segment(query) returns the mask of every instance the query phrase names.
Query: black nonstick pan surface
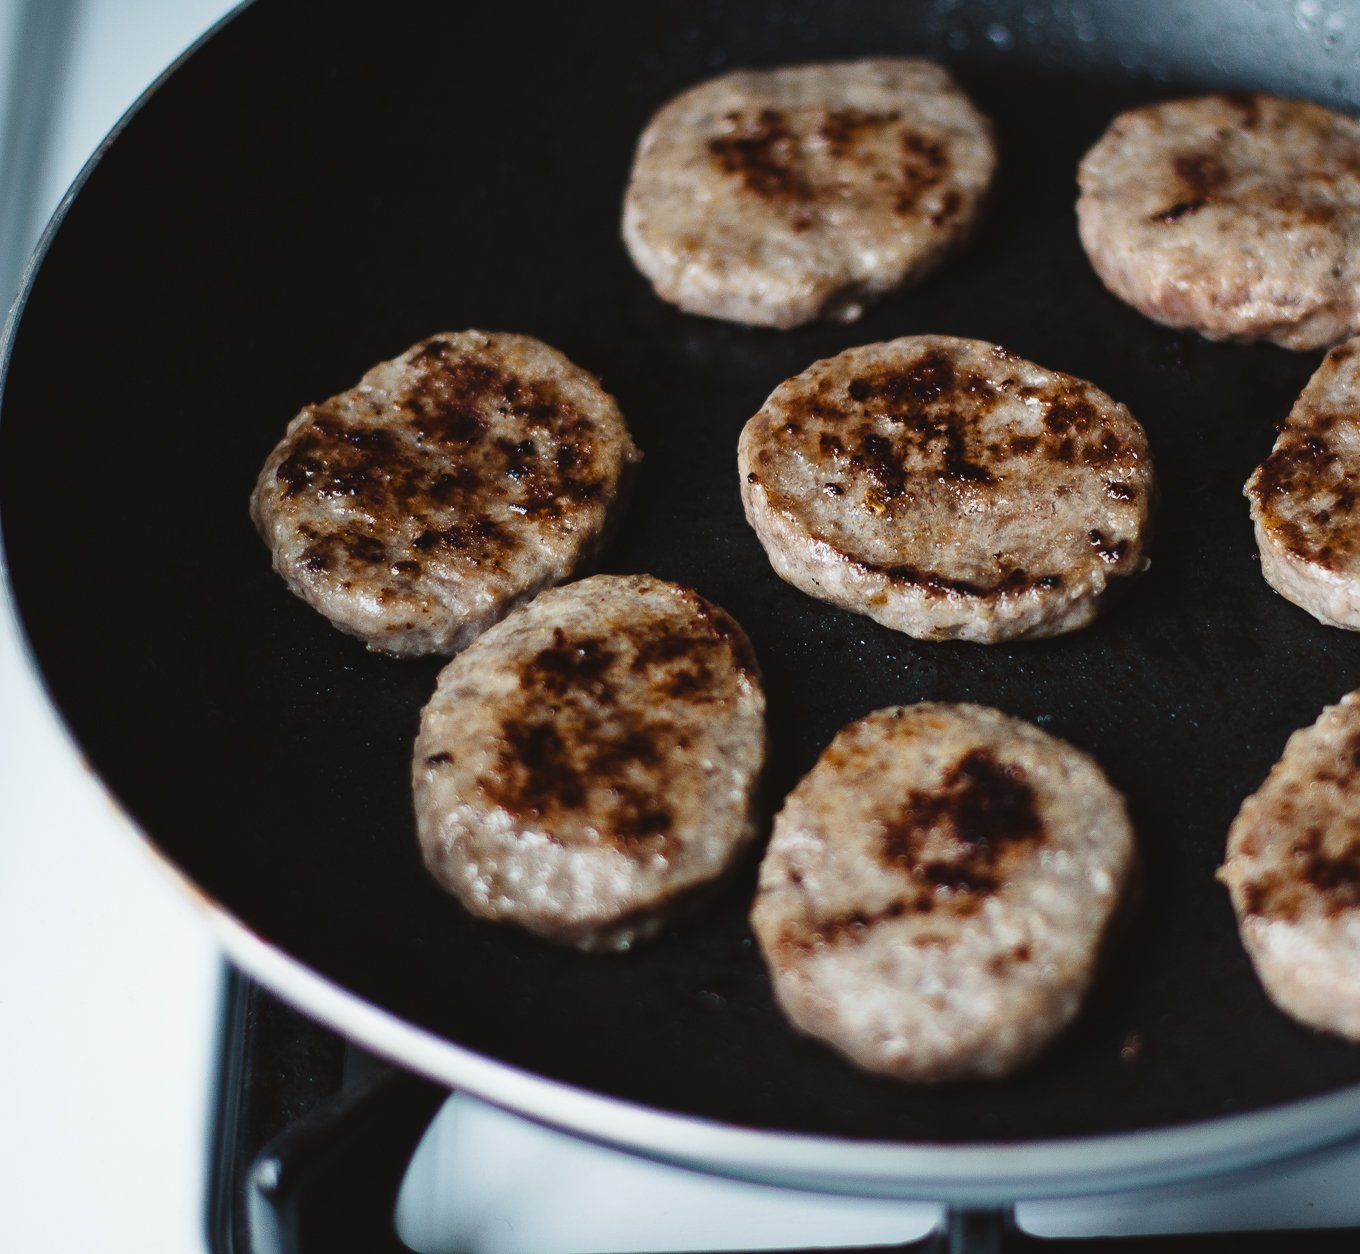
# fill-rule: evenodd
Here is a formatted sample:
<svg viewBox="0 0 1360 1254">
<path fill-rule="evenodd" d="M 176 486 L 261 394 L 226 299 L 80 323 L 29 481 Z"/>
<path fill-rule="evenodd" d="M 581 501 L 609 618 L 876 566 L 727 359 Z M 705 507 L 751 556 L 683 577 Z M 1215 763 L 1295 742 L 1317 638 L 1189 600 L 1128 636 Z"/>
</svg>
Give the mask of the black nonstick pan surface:
<svg viewBox="0 0 1360 1254">
<path fill-rule="evenodd" d="M 271 953 L 420 1031 L 420 1065 L 461 1081 L 470 1056 L 703 1126 L 902 1145 L 1043 1147 L 1059 1140 L 1160 1132 L 1334 1094 L 1330 1117 L 1360 1128 L 1360 1048 L 1308 1033 L 1272 1008 L 1252 975 L 1215 873 L 1230 820 L 1296 729 L 1360 682 L 1360 638 L 1321 626 L 1270 591 L 1260 576 L 1241 486 L 1321 355 L 1211 343 L 1150 324 L 1104 291 L 1080 251 L 1073 213 L 1076 162 L 1119 109 L 1209 87 L 1265 88 L 1360 108 L 1359 36 L 1326 5 L 749 2 L 315 5 L 260 0 L 218 31 L 152 93 L 88 173 L 38 267 L 12 336 L 0 431 L 0 513 L 13 596 L 39 670 L 81 750 L 159 852 Z M 1140 902 L 1081 1021 L 1033 1067 L 1003 1082 L 924 1089 L 868 1078 L 781 1021 L 746 924 L 753 864 L 695 921 L 625 958 L 588 958 L 470 918 L 428 880 L 417 858 L 408 782 L 410 743 L 439 666 L 370 656 L 285 591 L 246 515 L 253 477 L 290 416 L 425 335 L 472 326 L 532 333 L 599 375 L 619 400 L 647 457 L 630 514 L 602 565 L 686 582 L 731 611 L 749 631 L 767 679 L 772 727 L 771 810 L 841 725 L 882 705 L 927 699 L 981 701 L 1026 718 L 1092 752 L 1131 801 L 1146 872 Z M 928 331 L 978 337 L 1095 382 L 1128 405 L 1148 429 L 1163 483 L 1152 569 L 1096 627 L 1050 642 L 994 647 L 920 643 L 805 597 L 777 580 L 741 515 L 734 456 L 739 428 L 781 379 L 848 345 Z M 875 306 L 859 325 L 761 331 L 685 316 L 655 299 L 619 244 L 618 215 L 633 143 L 651 112 L 673 93 L 724 68 L 881 53 L 923 53 L 945 60 L 996 125 L 1003 163 L 988 219 L 968 249 L 924 284 Z"/>
</svg>

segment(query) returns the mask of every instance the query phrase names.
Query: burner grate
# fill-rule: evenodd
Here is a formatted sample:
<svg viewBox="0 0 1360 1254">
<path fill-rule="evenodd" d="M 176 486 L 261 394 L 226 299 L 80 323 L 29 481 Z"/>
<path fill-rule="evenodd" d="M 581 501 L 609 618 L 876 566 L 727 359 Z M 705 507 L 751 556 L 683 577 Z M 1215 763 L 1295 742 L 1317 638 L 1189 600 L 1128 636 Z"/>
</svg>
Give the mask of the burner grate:
<svg viewBox="0 0 1360 1254">
<path fill-rule="evenodd" d="M 394 1230 L 393 1212 L 402 1177 L 424 1131 L 448 1095 L 447 1090 L 386 1063 L 294 1011 L 234 969 L 227 974 L 218 1058 L 218 1098 L 214 1118 L 208 1225 L 212 1254 L 411 1254 Z M 1360 1248 L 1360 1228 L 1117 1238 L 1040 1239 L 1017 1229 L 1007 1211 L 951 1211 L 945 1228 L 914 1243 L 875 1249 L 913 1254 L 1010 1254 L 1043 1250 L 1053 1254 L 1349 1254 Z M 864 1248 L 835 1254 L 873 1254 Z"/>
</svg>

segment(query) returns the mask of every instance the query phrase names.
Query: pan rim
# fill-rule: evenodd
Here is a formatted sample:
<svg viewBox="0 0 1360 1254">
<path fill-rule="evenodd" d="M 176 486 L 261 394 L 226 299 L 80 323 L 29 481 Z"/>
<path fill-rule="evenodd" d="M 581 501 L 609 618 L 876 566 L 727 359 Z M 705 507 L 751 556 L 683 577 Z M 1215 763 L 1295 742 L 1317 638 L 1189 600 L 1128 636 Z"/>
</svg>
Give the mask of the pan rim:
<svg viewBox="0 0 1360 1254">
<path fill-rule="evenodd" d="M 265 940 L 185 874 L 128 813 L 97 771 L 90 774 L 108 805 L 111 818 L 178 892 L 199 909 L 209 930 L 232 962 L 299 1010 L 394 1063 L 545 1126 L 653 1160 L 728 1178 L 818 1193 L 989 1206 L 1053 1198 L 1071 1198 L 1182 1184 L 1296 1158 L 1360 1138 L 1360 1085 L 1262 1110 L 1160 1129 L 1053 1140 L 956 1144 L 862 1140 L 762 1130 L 646 1107 L 537 1075 L 466 1048 L 406 1020 L 344 988 Z M 0 591 L 16 632 L 22 661 L 36 682 L 75 765 L 86 761 L 74 733 L 52 698 L 17 609 L 0 545 Z"/>
<path fill-rule="evenodd" d="M 650 1108 L 544 1077 L 481 1054 L 430 1032 L 352 993 L 259 936 L 180 871 L 111 797 L 116 812 L 165 875 L 203 910 L 207 922 L 230 959 L 272 991 L 325 1024 L 397 1064 L 545 1126 L 664 1163 L 749 1182 L 830 1194 L 988 1206 L 1170 1186 L 1277 1163 L 1349 1142 L 1360 1136 L 1360 1085 L 1258 1111 L 1137 1132 L 1036 1141 L 951 1144 L 863 1140 L 763 1130 Z"/>
<path fill-rule="evenodd" d="M 1251 1112 L 1136 1132 L 1037 1141 L 952 1143 L 875 1141 L 762 1130 L 639 1105 L 525 1071 L 457 1044 L 388 1011 L 339 985 L 261 937 L 187 876 L 123 807 L 96 768 L 91 773 L 113 817 L 182 895 L 199 907 L 211 932 L 234 963 L 287 1001 L 356 1042 L 412 1070 L 541 1124 L 655 1160 L 736 1179 L 823 1193 L 983 1206 L 1168 1186 L 1284 1161 L 1360 1138 L 1360 1085 Z M 72 205 L 111 146 L 152 97 L 204 45 L 256 1 L 242 0 L 175 58 L 123 113 L 82 167 L 51 216 L 26 264 L 0 338 L 0 403 L 4 396 L 19 328 L 44 261 Z M 76 767 L 88 761 L 40 666 L 14 592 L 5 538 L 0 524 L 0 598 L 13 624 L 22 661 L 36 682 Z"/>
</svg>

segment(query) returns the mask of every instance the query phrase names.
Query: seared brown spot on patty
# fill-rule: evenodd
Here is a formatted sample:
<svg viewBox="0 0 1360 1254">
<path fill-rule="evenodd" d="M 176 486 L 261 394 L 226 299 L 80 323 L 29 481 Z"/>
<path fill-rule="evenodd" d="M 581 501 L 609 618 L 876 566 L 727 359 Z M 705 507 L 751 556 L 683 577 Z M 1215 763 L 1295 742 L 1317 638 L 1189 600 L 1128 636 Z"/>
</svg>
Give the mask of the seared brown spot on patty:
<svg viewBox="0 0 1360 1254">
<path fill-rule="evenodd" d="M 708 150 L 723 172 L 740 178 L 747 190 L 767 201 L 810 201 L 815 194 L 804 173 L 798 169 L 799 142 L 790 129 L 784 111 L 767 107 L 754 114 L 733 114 L 729 119 L 732 132 L 708 140 Z"/>
<path fill-rule="evenodd" d="M 910 900 L 894 900 L 880 910 L 871 913 L 857 910 L 819 920 L 813 927 L 798 925 L 789 927 L 779 936 L 778 944 L 780 948 L 807 952 L 819 947 L 863 940 L 878 924 L 900 918 L 909 913 L 921 914 L 928 913 L 934 908 L 934 903 L 928 896 Z"/>
<path fill-rule="evenodd" d="M 935 571 L 904 565 L 881 565 L 855 560 L 854 564 L 861 570 L 885 576 L 894 583 L 915 586 L 933 594 L 980 598 L 998 595 L 1012 595 L 1032 589 L 1054 589 L 1062 586 L 1062 576 L 1055 574 L 1032 575 L 1023 569 L 1015 568 L 1006 571 L 995 583 L 985 584 L 951 576 Z"/>
<path fill-rule="evenodd" d="M 506 745 L 495 774 L 483 783 L 489 797 L 514 815 L 543 817 L 562 810 L 591 808 L 607 816 L 601 830 L 630 841 L 661 835 L 670 827 L 670 814 L 662 799 L 650 795 L 634 778 L 635 768 L 654 768 L 689 739 L 674 726 L 668 712 L 675 706 L 724 700 L 726 689 L 717 676 L 734 672 L 755 675 L 756 663 L 745 636 L 728 616 L 695 597 L 698 630 L 660 629 L 650 622 L 620 625 L 607 637 L 571 635 L 555 627 L 551 644 L 527 660 L 519 677 L 524 702 L 506 720 L 502 733 Z M 621 710 L 619 694 L 625 687 L 636 693 L 640 681 L 650 697 Z"/>
<path fill-rule="evenodd" d="M 1360 833 L 1338 853 L 1330 854 L 1323 851 L 1323 835 L 1316 827 L 1304 832 L 1294 844 L 1285 867 L 1261 874 L 1244 885 L 1244 913 L 1297 924 L 1312 907 L 1320 907 L 1325 916 L 1332 917 L 1360 909 Z"/>
<path fill-rule="evenodd" d="M 569 639 L 560 629 L 554 629 L 552 645 L 542 650 L 527 663 L 520 678 L 521 688 L 554 697 L 560 697 L 575 689 L 586 691 L 597 701 L 607 702 L 612 700 L 612 693 L 604 677 L 616 655 L 605 640 L 590 637 Z"/>
<path fill-rule="evenodd" d="M 1360 557 L 1360 520 L 1355 517 L 1356 496 L 1345 477 L 1330 473 L 1340 460 L 1324 438 L 1312 433 L 1320 424 L 1284 429 L 1269 456 L 1256 471 L 1251 488 L 1263 525 L 1297 558 L 1327 568 L 1338 568 Z M 1312 526 L 1306 524 L 1299 511 L 1298 502 L 1307 500 Z"/>
<path fill-rule="evenodd" d="M 828 111 L 819 130 L 820 136 L 835 157 L 844 157 L 867 131 L 884 128 L 901 120 L 899 112 L 870 112 L 856 108 L 839 108 Z"/>
<path fill-rule="evenodd" d="M 654 768 L 667 752 L 673 739 L 673 728 L 663 719 L 612 714 L 607 719 L 575 702 L 571 714 L 527 711 L 504 722 L 501 733 L 503 746 L 496 771 L 481 782 L 486 798 L 515 817 L 550 821 L 566 811 L 590 809 L 599 819 L 602 838 L 629 846 L 636 840 L 664 835 L 672 819 L 663 799 L 638 784 L 634 768 Z"/>
<path fill-rule="evenodd" d="M 932 226 L 939 228 L 945 225 L 958 215 L 963 205 L 962 198 L 956 190 L 947 191 L 941 201 L 940 207 L 932 212 L 929 216 L 929 220 Z"/>
<path fill-rule="evenodd" d="M 1261 101 L 1255 94 L 1238 90 L 1231 90 L 1223 93 L 1223 98 L 1240 112 L 1240 125 L 1243 129 L 1253 129 L 1259 125 L 1261 117 Z"/>
<path fill-rule="evenodd" d="M 913 213 L 922 194 L 947 176 L 949 165 L 945 147 L 936 137 L 910 132 L 903 135 L 900 141 L 903 161 L 901 186 L 896 203 L 896 211 L 903 216 Z"/>
<path fill-rule="evenodd" d="M 385 432 L 368 428 L 350 429 L 328 419 L 323 407 L 315 407 L 312 426 L 296 440 L 288 457 L 279 464 L 276 475 L 286 498 L 293 498 L 305 492 L 321 497 L 353 497 L 365 502 L 383 503 L 382 486 L 386 473 L 381 464 L 391 455 L 391 437 Z"/>
<path fill-rule="evenodd" d="M 998 887 L 1001 862 L 1008 845 L 1042 839 L 1043 829 L 1037 813 L 1035 795 L 1022 768 L 998 762 L 986 749 L 972 751 L 945 773 L 938 789 L 909 794 L 900 814 L 886 823 L 881 852 L 887 864 L 905 869 L 932 887 L 973 894 L 987 894 Z"/>
<path fill-rule="evenodd" d="M 505 528 L 489 519 L 482 518 L 463 523 L 455 523 L 443 528 L 423 530 L 411 540 L 411 548 L 416 551 L 443 550 L 459 551 L 475 555 L 488 553 L 493 549 L 513 548 L 519 542 L 517 537 L 507 532 Z"/>
<path fill-rule="evenodd" d="M 1150 216 L 1151 220 L 1168 224 L 1174 223 L 1186 216 L 1195 212 L 1207 203 L 1207 197 L 1197 197 L 1191 199 L 1177 202 L 1166 209 L 1157 212 Z"/>
<path fill-rule="evenodd" d="M 289 500 L 304 495 L 352 498 L 355 504 L 392 520 L 420 517 L 460 503 L 496 484 L 529 511 L 557 513 L 569 504 L 593 499 L 601 489 L 600 474 L 592 456 L 592 424 L 548 382 L 525 382 L 481 359 L 455 354 L 442 340 L 434 340 L 410 357 L 416 376 L 396 403 L 400 419 L 385 429 L 346 422 L 336 406 L 349 403 L 347 395 L 312 408 L 313 420 L 295 439 L 292 448 L 275 473 Z M 537 457 L 533 440 L 483 440 L 490 421 L 510 415 L 545 431 L 556 448 L 552 461 Z M 452 467 L 419 451 L 423 445 L 476 450 L 465 464 Z M 397 427 L 406 426 L 414 438 L 413 446 L 397 437 Z"/>
<path fill-rule="evenodd" d="M 1173 161 L 1173 168 L 1177 176 L 1196 197 L 1205 198 L 1224 185 L 1229 176 L 1221 158 L 1211 152 L 1179 154 Z"/>
<path fill-rule="evenodd" d="M 381 540 L 352 526 L 346 526 L 329 533 L 316 533 L 316 538 L 302 551 L 303 564 L 311 571 L 329 571 L 347 562 L 363 566 L 373 566 L 385 562 L 387 553 L 385 546 Z"/>
</svg>

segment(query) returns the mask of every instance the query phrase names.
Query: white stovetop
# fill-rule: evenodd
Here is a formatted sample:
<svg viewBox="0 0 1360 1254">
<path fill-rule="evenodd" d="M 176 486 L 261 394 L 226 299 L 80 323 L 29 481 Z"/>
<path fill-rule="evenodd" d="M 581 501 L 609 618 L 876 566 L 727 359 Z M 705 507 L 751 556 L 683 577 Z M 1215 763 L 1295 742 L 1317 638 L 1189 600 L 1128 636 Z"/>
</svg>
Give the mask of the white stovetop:
<svg viewBox="0 0 1360 1254">
<path fill-rule="evenodd" d="M 23 1251 L 196 1254 L 204 1250 L 206 1137 L 220 957 L 204 920 L 139 845 L 61 731 L 20 651 L 11 614 L 0 609 L 0 1210 L 6 1248 Z M 927 1229 L 933 1208 L 898 1204 L 857 1204 L 747 1189 L 645 1165 L 555 1136 L 465 1099 L 455 1100 L 424 1143 L 403 1196 L 400 1231 L 417 1249 L 501 1252 L 765 1246 L 904 1240 Z M 232 6 L 221 0 L 78 0 L 32 238 L 108 128 L 164 65 Z M 1360 1153 L 1214 1190 L 1025 1207 L 1026 1222 L 1045 1233 L 1166 1231 L 1182 1223 L 1229 1227 L 1360 1223 Z M 0 0 L 0 103 L 5 100 L 21 0 Z"/>
</svg>

